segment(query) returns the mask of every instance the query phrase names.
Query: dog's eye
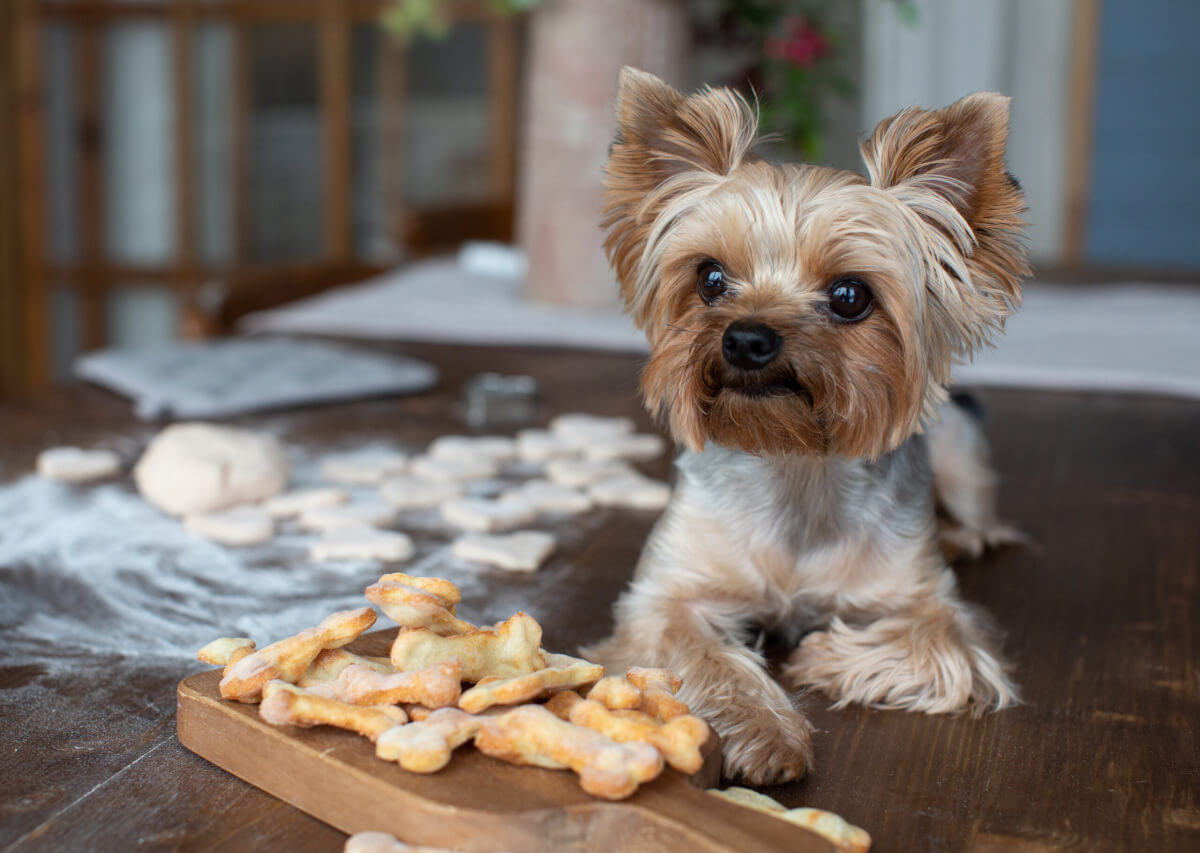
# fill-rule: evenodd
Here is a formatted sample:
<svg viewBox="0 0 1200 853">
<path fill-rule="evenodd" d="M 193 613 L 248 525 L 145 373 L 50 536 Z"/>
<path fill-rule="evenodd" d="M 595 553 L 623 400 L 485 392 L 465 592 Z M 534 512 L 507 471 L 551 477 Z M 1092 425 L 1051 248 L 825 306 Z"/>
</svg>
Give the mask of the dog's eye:
<svg viewBox="0 0 1200 853">
<path fill-rule="evenodd" d="M 715 302 L 727 289 L 724 270 L 719 263 L 710 260 L 701 263 L 698 269 L 698 276 L 697 289 L 702 300 L 709 305 Z"/>
<path fill-rule="evenodd" d="M 874 303 L 873 295 L 867 284 L 860 280 L 852 278 L 845 278 L 836 281 L 830 285 L 828 292 L 830 309 L 839 320 L 846 322 L 856 322 L 865 318 L 872 310 Z"/>
</svg>

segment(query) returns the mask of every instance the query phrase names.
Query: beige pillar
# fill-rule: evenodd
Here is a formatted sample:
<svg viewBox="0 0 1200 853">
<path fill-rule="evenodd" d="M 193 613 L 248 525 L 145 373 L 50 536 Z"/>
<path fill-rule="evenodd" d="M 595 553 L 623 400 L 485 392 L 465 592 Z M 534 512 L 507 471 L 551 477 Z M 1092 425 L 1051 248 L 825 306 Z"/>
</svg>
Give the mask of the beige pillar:
<svg viewBox="0 0 1200 853">
<path fill-rule="evenodd" d="M 601 209 L 602 171 L 614 130 L 613 109 L 619 68 L 628 64 L 655 73 L 677 86 L 683 82 L 690 37 L 684 0 L 542 0 L 531 19 L 519 184 L 517 199 L 518 237 L 530 260 L 526 294 L 535 300 L 605 309 L 619 304 L 617 286 L 602 252 Z"/>
</svg>

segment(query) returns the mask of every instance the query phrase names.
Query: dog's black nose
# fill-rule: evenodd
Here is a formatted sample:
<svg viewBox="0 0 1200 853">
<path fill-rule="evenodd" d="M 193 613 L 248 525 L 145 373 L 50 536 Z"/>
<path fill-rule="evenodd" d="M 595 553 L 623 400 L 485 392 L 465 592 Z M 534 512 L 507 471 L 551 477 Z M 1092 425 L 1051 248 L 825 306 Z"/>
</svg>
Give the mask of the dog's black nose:
<svg viewBox="0 0 1200 853">
<path fill-rule="evenodd" d="M 732 366 L 748 370 L 757 370 L 766 366 L 774 360 L 780 351 L 782 343 L 782 339 L 777 332 L 765 324 L 742 321 L 736 321 L 728 326 L 723 336 L 722 349 L 725 360 Z"/>
</svg>

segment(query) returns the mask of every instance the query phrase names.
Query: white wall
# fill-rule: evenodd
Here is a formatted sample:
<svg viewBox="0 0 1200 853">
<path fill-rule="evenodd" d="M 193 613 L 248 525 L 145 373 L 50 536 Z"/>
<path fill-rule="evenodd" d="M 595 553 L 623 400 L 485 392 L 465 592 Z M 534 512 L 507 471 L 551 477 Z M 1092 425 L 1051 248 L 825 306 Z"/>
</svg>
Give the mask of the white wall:
<svg viewBox="0 0 1200 853">
<path fill-rule="evenodd" d="M 1023 184 L 1029 209 L 1029 246 L 1036 261 L 1055 261 L 1061 257 L 1063 240 L 1069 63 L 1071 50 L 1072 0 L 915 0 L 917 19 L 912 25 L 901 20 L 891 0 L 865 0 L 862 100 L 863 128 L 868 128 L 902 107 L 917 104 L 933 107 L 945 105 L 970 92 L 989 89 L 1013 96 L 1012 127 L 1008 151 L 1010 169 Z"/>
</svg>

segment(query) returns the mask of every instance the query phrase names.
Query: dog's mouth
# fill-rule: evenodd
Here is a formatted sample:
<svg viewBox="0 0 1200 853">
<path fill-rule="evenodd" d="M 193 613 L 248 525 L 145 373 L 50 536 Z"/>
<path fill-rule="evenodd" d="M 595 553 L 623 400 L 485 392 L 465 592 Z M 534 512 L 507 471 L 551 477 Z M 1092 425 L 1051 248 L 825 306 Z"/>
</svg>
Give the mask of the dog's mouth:
<svg viewBox="0 0 1200 853">
<path fill-rule="evenodd" d="M 727 381 L 722 384 L 721 390 L 727 390 L 750 399 L 780 398 L 793 397 L 797 398 L 809 405 L 813 406 L 813 396 L 810 390 L 802 384 L 793 376 L 787 376 L 770 379 L 766 381 L 745 379 L 738 381 Z"/>
</svg>

